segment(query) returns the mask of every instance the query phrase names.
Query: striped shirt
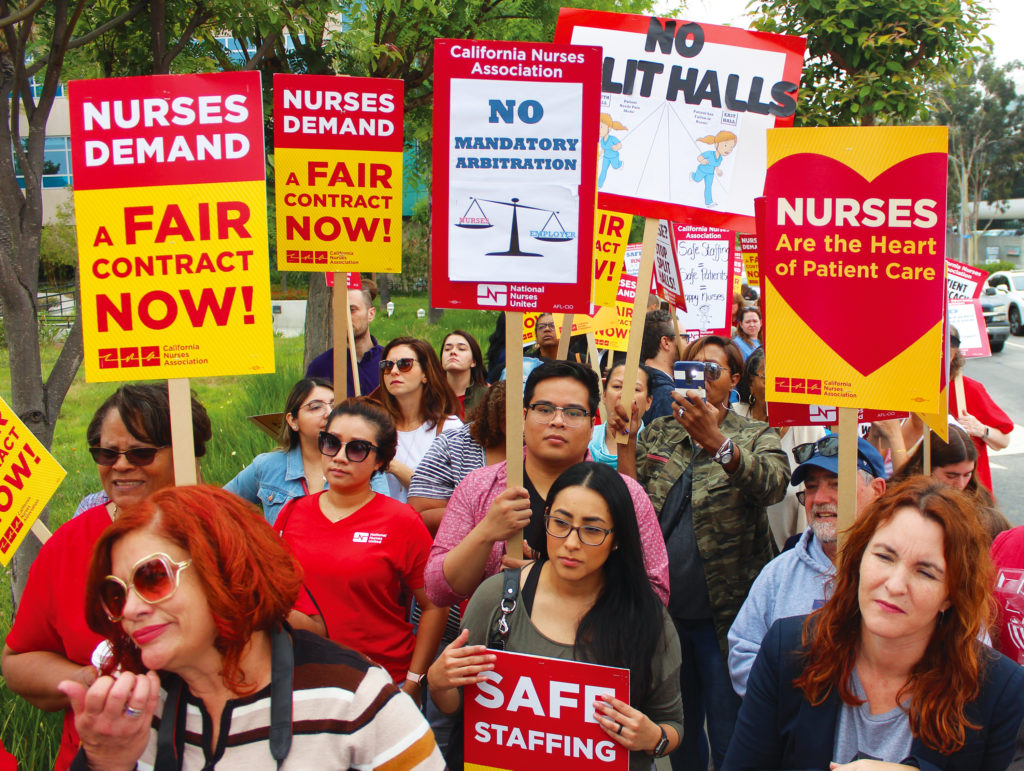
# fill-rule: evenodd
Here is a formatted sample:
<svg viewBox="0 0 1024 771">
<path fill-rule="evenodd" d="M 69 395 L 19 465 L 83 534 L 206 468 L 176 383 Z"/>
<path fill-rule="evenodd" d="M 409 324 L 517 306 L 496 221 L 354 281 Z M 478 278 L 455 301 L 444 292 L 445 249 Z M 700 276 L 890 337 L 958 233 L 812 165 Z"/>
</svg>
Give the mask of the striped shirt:
<svg viewBox="0 0 1024 771">
<path fill-rule="evenodd" d="M 447 431 L 436 437 L 414 471 L 409 489 L 409 496 L 443 500 L 448 500 L 452 495 L 457 485 L 471 472 L 486 465 L 485 449 L 473 439 L 470 433 L 470 424 L 466 424 L 453 431 Z"/>
<path fill-rule="evenodd" d="M 282 771 L 361 769 L 385 771 L 443 769 L 445 765 L 430 729 L 414 702 L 394 685 L 388 673 L 358 653 L 307 632 L 292 631 L 295 659 L 293 687 L 292 722 L 293 736 L 290 751 L 281 767 Z M 249 696 L 227 701 L 222 714 L 216 753 L 211 755 L 210 718 L 202 702 L 187 692 L 185 743 L 182 768 L 186 771 L 215 767 L 220 771 L 268 769 L 277 767 L 269 748 L 270 685 Z M 154 768 L 157 734 L 166 694 L 163 689 L 147 746 L 137 766 L 144 771 Z"/>
</svg>

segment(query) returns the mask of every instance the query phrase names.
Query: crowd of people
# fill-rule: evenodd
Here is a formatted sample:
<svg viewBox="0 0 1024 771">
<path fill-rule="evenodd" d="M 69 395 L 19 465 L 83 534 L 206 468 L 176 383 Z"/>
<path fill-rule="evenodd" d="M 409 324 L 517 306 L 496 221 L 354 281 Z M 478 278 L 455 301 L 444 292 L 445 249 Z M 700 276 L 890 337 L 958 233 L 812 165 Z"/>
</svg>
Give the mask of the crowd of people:
<svg viewBox="0 0 1024 771">
<path fill-rule="evenodd" d="M 523 453 L 506 457 L 504 350 L 483 351 L 471 333 L 453 329 L 436 350 L 424 340 L 401 336 L 382 345 L 370 333 L 376 295 L 371 282 L 350 293 L 356 358 L 347 369 L 363 395 L 335 403 L 332 350 L 316 358 L 285 400 L 278 449 L 256 457 L 222 489 L 209 485 L 175 487 L 167 389 L 163 384 L 123 385 L 98 407 L 85 436 L 103 487 L 41 548 L 1 656 L 9 688 L 41 709 L 66 713 L 57 769 L 462 768 L 462 693 L 495 669 L 495 649 L 629 669 L 629 700 L 602 695 L 593 706 L 595 724 L 628 755 L 630 769 L 651 769 L 660 757 L 674 769 L 869 769 L 887 766 L 1024 771 L 1024 528 L 1011 529 L 992 490 L 986 451 L 1004 446 L 1014 425 L 977 382 L 964 377 L 964 405 L 951 393 L 949 434 L 944 440 L 913 418 L 865 424 L 857 438 L 856 517 L 839 548 L 839 436 L 822 428 L 769 426 L 762 313 L 738 295 L 732 335 L 681 339 L 668 309 L 652 309 L 644 321 L 640 368 L 633 384 L 620 361 L 557 360 L 558 331 L 550 314 L 540 316 L 523 388 Z M 213 432 L 204 406 L 192 398 L 193 443 L 198 463 Z M 675 361 L 701 362 L 704 390 L 676 388 Z M 522 486 L 509 486 L 509 463 L 522 464 Z M 964 367 L 953 330 L 952 378 Z M 523 559 L 510 555 L 507 543 L 522 536 Z"/>
</svg>

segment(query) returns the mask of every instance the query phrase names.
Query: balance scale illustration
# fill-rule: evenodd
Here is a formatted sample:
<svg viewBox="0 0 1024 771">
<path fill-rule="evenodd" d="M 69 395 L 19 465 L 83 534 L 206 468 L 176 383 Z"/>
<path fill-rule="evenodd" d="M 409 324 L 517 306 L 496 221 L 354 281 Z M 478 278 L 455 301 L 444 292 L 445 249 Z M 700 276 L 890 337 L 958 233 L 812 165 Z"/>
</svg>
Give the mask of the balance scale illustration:
<svg viewBox="0 0 1024 771">
<path fill-rule="evenodd" d="M 544 242 L 567 242 L 575 239 L 575 233 L 566 230 L 559 219 L 557 211 L 545 208 L 531 206 L 521 203 L 519 198 L 513 197 L 509 202 L 471 197 L 471 203 L 459 221 L 455 223 L 456 227 L 473 230 L 489 229 L 495 227 L 481 205 L 481 202 L 495 205 L 511 207 L 513 211 L 507 251 L 495 252 L 488 252 L 486 256 L 529 256 L 544 257 L 541 253 L 521 251 L 518 220 L 519 209 L 549 213 L 548 217 L 538 232 L 542 235 L 530 236 L 536 240 Z M 546 230 L 553 219 L 559 230 Z M 479 213 L 478 217 L 469 217 L 474 208 Z"/>
</svg>

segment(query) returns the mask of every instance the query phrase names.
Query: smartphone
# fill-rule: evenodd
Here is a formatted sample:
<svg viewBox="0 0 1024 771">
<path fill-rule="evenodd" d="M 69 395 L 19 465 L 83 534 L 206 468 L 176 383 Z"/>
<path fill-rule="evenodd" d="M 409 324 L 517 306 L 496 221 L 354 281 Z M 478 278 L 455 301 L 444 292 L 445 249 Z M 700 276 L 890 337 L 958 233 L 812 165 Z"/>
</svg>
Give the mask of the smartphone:
<svg viewBox="0 0 1024 771">
<path fill-rule="evenodd" d="M 706 398 L 705 381 L 705 362 L 691 361 L 677 361 L 674 365 L 674 371 L 675 391 L 684 396 L 686 392 L 690 390 L 697 391 L 702 398 Z"/>
</svg>

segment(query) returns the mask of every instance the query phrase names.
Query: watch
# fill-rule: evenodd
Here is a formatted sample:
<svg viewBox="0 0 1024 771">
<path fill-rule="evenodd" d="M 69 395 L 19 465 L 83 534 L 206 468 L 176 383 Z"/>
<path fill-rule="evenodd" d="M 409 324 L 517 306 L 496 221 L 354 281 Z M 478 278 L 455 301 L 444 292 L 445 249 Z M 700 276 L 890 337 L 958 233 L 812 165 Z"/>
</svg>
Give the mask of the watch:
<svg viewBox="0 0 1024 771">
<path fill-rule="evenodd" d="M 661 737 L 660 739 L 651 753 L 653 757 L 663 757 L 666 753 L 669 742 L 665 729 L 663 725 L 659 725 L 661 732 Z"/>
<path fill-rule="evenodd" d="M 730 463 L 734 456 L 734 446 L 732 440 L 727 437 L 725 441 L 713 457 L 714 461 L 724 466 Z"/>
</svg>

